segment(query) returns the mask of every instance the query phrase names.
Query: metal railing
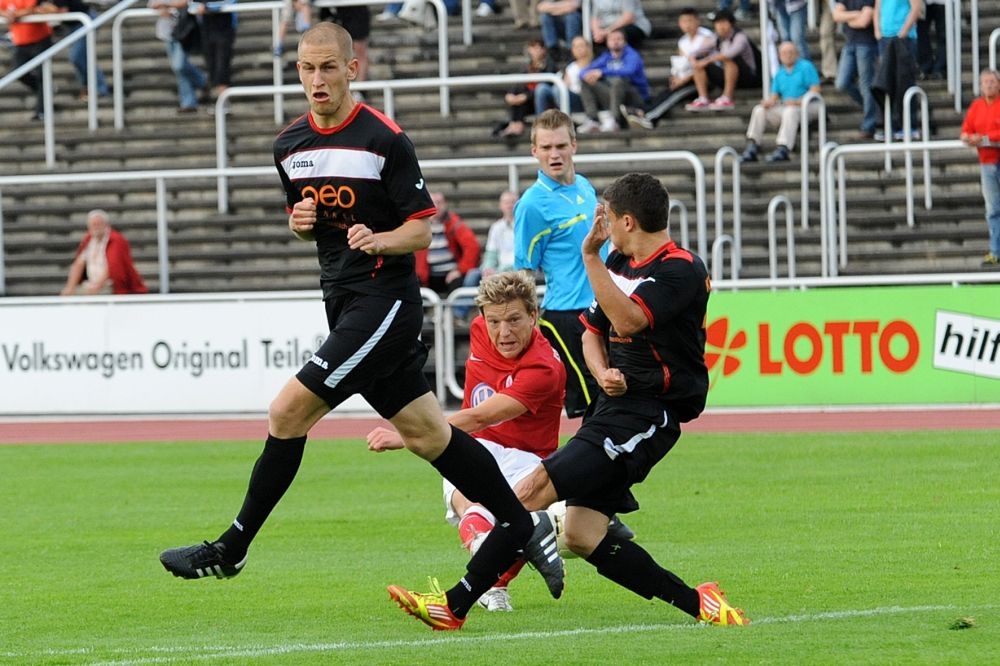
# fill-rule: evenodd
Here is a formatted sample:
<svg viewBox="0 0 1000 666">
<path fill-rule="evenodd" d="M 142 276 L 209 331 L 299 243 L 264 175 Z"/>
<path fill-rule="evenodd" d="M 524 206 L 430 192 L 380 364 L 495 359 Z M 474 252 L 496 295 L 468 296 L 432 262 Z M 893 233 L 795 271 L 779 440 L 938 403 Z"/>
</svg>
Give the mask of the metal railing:
<svg viewBox="0 0 1000 666">
<path fill-rule="evenodd" d="M 547 73 L 530 74 L 488 75 L 460 77 L 364 81 L 351 83 L 351 91 L 382 90 L 384 97 L 383 111 L 389 118 L 395 118 L 394 91 L 439 87 L 443 92 L 451 88 L 506 86 L 516 83 L 539 82 L 551 83 L 557 89 L 560 108 L 569 113 L 569 90 L 559 74 Z M 301 86 L 289 84 L 282 86 L 257 86 L 229 88 L 221 93 L 216 103 L 216 167 L 223 171 L 228 165 L 228 149 L 227 110 L 232 97 L 249 97 L 301 93 Z M 228 178 L 223 174 L 218 177 L 218 210 L 224 213 L 229 211 Z"/>
<path fill-rule="evenodd" d="M 769 203 L 767 212 L 768 228 L 769 274 L 772 280 L 777 279 L 778 261 L 777 236 L 777 226 L 776 219 L 778 207 L 783 207 L 785 211 L 788 278 L 794 280 L 796 269 L 795 257 L 794 224 L 794 211 L 790 200 L 785 195 L 776 195 Z"/>
<path fill-rule="evenodd" d="M 844 173 L 844 162 L 847 156 L 883 153 L 911 153 L 918 150 L 930 152 L 968 148 L 960 140 L 934 141 L 923 140 L 880 144 L 855 144 L 843 145 L 829 144 L 825 146 L 822 156 L 820 177 L 821 181 L 821 276 L 826 277 L 837 277 L 839 267 L 845 267 L 848 261 L 847 244 L 847 197 Z M 912 170 L 907 170 L 907 206 L 912 206 L 913 193 Z"/>
<path fill-rule="evenodd" d="M 803 229 L 807 229 L 809 222 L 809 194 L 810 184 L 809 171 L 810 153 L 809 140 L 810 106 L 818 105 L 817 117 L 818 121 L 818 150 L 826 143 L 827 128 L 826 105 L 824 98 L 820 94 L 813 92 L 807 92 L 801 99 L 800 138 L 800 149 L 801 153 L 800 168 L 801 224 Z"/>
<path fill-rule="evenodd" d="M 151 18 L 155 20 L 160 17 L 159 11 L 151 8 L 144 7 L 125 10 L 115 17 L 112 29 L 112 67 L 113 89 L 114 127 L 118 131 L 125 129 L 125 110 L 124 103 L 125 95 L 123 29 L 126 21 L 132 19 Z M 267 2 L 257 2 L 222 6 L 219 11 L 225 13 L 244 12 L 251 13 L 267 11 L 271 12 L 272 28 L 272 44 L 276 41 L 281 18 L 280 14 L 284 3 L 279 0 L 274 0 Z M 283 79 L 282 65 L 280 58 L 275 58 L 272 68 L 272 74 L 275 86 L 280 85 Z M 282 122 L 278 113 L 282 105 L 280 98 L 275 97 L 275 124 Z M 154 37 L 151 29 L 150 36 Z"/>
<path fill-rule="evenodd" d="M 742 239 L 741 160 L 740 153 L 730 146 L 724 146 L 716 152 L 714 166 L 715 202 L 715 234 L 716 242 L 724 236 L 724 183 L 723 173 L 725 158 L 732 158 L 731 168 L 732 178 L 731 192 L 732 200 L 733 232 L 732 236 L 725 236 L 730 241 L 731 257 L 731 268 L 733 280 L 738 278 L 742 263 Z M 711 265 L 714 269 L 716 265 L 716 249 L 713 245 Z M 699 256 L 706 257 L 705 253 L 699 248 Z"/>
<path fill-rule="evenodd" d="M 97 129 L 96 58 L 95 34 L 98 29 L 121 13 L 137 0 L 124 0 L 95 19 L 86 14 L 77 12 L 54 14 L 29 15 L 19 19 L 24 22 L 37 22 L 56 23 L 66 21 L 79 21 L 83 26 L 76 30 L 27 62 L 0 78 L 0 91 L 23 75 L 40 66 L 42 70 L 42 89 L 44 113 L 43 124 L 45 161 L 47 167 L 51 169 L 55 166 L 55 136 L 53 115 L 54 107 L 52 97 L 54 91 L 51 66 L 53 58 L 81 39 L 87 40 L 88 66 L 88 127 L 92 132 Z"/>
<path fill-rule="evenodd" d="M 125 128 L 124 89 L 124 66 L 123 25 L 126 20 L 137 18 L 159 18 L 159 11 L 148 8 L 137 8 L 121 12 L 114 22 L 112 32 L 114 126 L 118 131 Z M 220 12 L 271 12 L 272 44 L 278 40 L 283 2 L 279 0 L 266 0 L 222 6 Z M 272 58 L 272 71 L 273 85 L 268 88 L 274 100 L 274 121 L 277 126 L 284 121 L 283 98 L 284 94 L 301 90 L 299 85 L 283 86 L 283 61 L 278 55 Z M 447 22 L 439 20 L 438 35 L 438 71 L 441 79 L 447 79 L 449 70 L 449 60 Z M 375 0 L 364 2 L 353 0 L 315 0 L 314 7 L 332 7 L 362 5 L 377 6 L 387 4 L 387 0 Z M 442 84 L 440 102 L 442 116 L 450 115 L 449 88 Z M 442 0 L 426 0 L 440 16 L 447 16 Z M 364 82 L 354 82 L 351 87 L 362 91 Z M 234 89 L 227 89 L 226 93 L 232 95 Z M 248 89 L 264 88 L 264 86 L 248 87 Z"/>
<path fill-rule="evenodd" d="M 220 169 L 192 169 L 21 175 L 0 176 L 0 297 L 6 293 L 3 234 L 5 224 L 3 207 L 5 188 L 21 186 L 70 185 L 78 183 L 123 182 L 147 181 L 152 183 L 155 193 L 158 269 L 160 293 L 169 293 L 169 221 L 168 182 L 186 179 L 196 180 L 244 177 L 275 176 L 274 165 Z M 576 155 L 576 164 L 606 163 L 686 162 L 692 166 L 695 183 L 697 225 L 700 248 L 707 244 L 705 218 L 705 169 L 695 154 L 687 151 L 661 151 L 645 153 L 621 153 L 605 155 Z M 460 174 L 464 171 L 475 168 L 506 170 L 509 190 L 520 191 L 518 167 L 537 167 L 537 163 L 532 156 L 512 157 L 427 160 L 420 162 L 424 173 L 441 171 Z M 281 207 L 276 199 L 276 211 Z"/>
</svg>

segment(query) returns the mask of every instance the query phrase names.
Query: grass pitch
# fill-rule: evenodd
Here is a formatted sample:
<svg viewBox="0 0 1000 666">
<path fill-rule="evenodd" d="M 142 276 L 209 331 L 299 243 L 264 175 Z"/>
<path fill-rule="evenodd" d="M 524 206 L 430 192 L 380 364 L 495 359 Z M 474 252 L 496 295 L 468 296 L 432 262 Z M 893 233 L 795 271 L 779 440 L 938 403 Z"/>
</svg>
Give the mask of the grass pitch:
<svg viewBox="0 0 1000 666">
<path fill-rule="evenodd" d="M 439 478 L 431 467 L 405 452 L 370 454 L 360 440 L 310 441 L 299 477 L 260 534 L 243 573 L 233 580 L 183 581 L 166 574 L 156 558 L 161 549 L 215 538 L 236 513 L 261 442 L 0 446 L 0 664 L 498 664 L 889 664 L 963 664 L 992 659 L 1000 642 L 998 625 L 1000 434 L 981 432 L 832 435 L 687 435 L 636 491 L 643 510 L 625 518 L 657 561 L 692 584 L 715 578 L 754 622 L 748 629 L 703 627 L 662 602 L 646 601 L 605 580 L 582 560 L 568 560 L 566 592 L 558 602 L 550 599 L 540 578 L 527 568 L 511 587 L 516 612 L 494 615 L 476 608 L 460 633 L 434 633 L 397 609 L 384 590 L 390 582 L 422 590 L 431 573 L 447 588 L 462 574 L 466 558 L 453 529 L 444 523 Z"/>
</svg>

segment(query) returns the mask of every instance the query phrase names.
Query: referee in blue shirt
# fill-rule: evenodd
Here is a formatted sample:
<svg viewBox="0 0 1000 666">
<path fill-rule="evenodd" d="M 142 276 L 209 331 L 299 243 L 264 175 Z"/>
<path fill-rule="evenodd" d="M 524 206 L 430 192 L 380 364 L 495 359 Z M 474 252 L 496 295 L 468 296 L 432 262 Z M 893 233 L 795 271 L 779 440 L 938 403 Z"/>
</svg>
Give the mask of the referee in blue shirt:
<svg viewBox="0 0 1000 666">
<path fill-rule="evenodd" d="M 580 246 L 590 229 L 597 200 L 594 188 L 584 176 L 575 172 L 573 158 L 577 148 L 574 123 L 568 115 L 557 109 L 549 109 L 537 118 L 531 129 L 531 151 L 540 166 L 537 179 L 525 192 L 515 207 L 515 268 L 539 271 L 544 275 L 546 287 L 539 327 L 560 355 L 567 371 L 565 411 L 570 418 L 581 417 L 596 394 L 597 387 L 583 359 L 581 339 L 584 329 L 580 316 L 593 303 L 594 295 L 583 266 Z"/>
</svg>

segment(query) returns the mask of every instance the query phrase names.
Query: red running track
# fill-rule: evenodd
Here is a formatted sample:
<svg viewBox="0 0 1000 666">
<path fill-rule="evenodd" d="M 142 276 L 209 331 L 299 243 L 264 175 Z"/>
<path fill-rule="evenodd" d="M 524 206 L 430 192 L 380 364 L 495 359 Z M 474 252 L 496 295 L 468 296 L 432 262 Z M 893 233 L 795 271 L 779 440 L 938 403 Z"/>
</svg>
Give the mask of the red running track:
<svg viewBox="0 0 1000 666">
<path fill-rule="evenodd" d="M 868 432 L 972 429 L 990 431 L 984 434 L 1000 443 L 1000 406 L 988 407 L 932 408 L 837 409 L 814 411 L 709 411 L 684 427 L 685 432 Z M 150 441 L 235 440 L 262 440 L 267 433 L 266 418 L 198 417 L 150 418 L 34 419 L 20 418 L 0 421 L 0 444 L 89 443 L 112 443 Z M 386 424 L 382 420 L 365 416 L 339 415 L 322 420 L 310 433 L 310 438 L 362 437 L 375 426 Z M 562 434 L 573 434 L 580 421 L 563 418 Z"/>
</svg>

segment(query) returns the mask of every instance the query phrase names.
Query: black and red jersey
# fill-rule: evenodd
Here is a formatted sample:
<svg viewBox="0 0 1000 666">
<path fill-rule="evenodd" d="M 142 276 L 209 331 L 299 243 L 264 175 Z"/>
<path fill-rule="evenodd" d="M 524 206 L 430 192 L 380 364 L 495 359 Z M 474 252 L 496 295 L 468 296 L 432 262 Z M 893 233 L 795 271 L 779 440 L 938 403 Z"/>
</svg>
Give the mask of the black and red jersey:
<svg viewBox="0 0 1000 666">
<path fill-rule="evenodd" d="M 339 126 L 329 129 L 317 128 L 309 112 L 292 122 L 276 137 L 273 148 L 275 163 L 285 191 L 287 212 L 299 201 L 310 196 L 316 202 L 318 218 L 314 233 L 321 270 L 321 284 L 325 298 L 345 292 L 369 293 L 421 303 L 420 286 L 414 271 L 413 254 L 374 256 L 348 248 L 345 231 L 359 222 L 378 232 L 396 229 L 407 220 L 427 217 L 435 211 L 411 141 L 392 120 L 365 104 L 357 104 L 351 115 Z"/>
<path fill-rule="evenodd" d="M 608 345 L 609 366 L 620 370 L 627 379 L 627 398 L 652 397 L 665 402 L 678 420 L 684 422 L 697 417 L 704 408 L 708 389 L 708 376 L 704 355 L 706 337 L 705 323 L 710 286 L 707 270 L 699 257 L 670 241 L 640 264 L 616 250 L 609 255 L 606 264 L 616 285 L 644 310 L 649 326 L 636 334 L 627 337 L 616 332 L 596 301 L 580 317 L 589 330 L 604 337 Z"/>
</svg>

